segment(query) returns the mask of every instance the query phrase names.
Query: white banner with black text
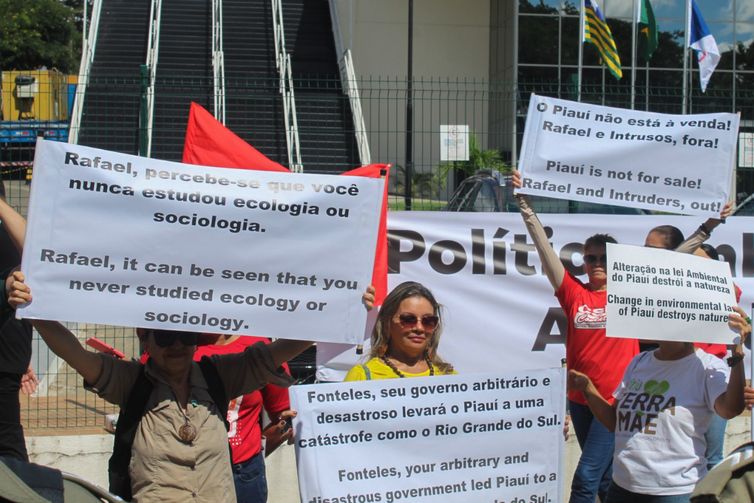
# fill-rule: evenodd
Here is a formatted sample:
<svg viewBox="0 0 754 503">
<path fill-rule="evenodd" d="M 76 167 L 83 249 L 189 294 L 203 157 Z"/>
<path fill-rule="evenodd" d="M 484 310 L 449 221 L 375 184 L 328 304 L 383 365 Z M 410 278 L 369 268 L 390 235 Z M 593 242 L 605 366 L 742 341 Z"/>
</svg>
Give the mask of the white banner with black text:
<svg viewBox="0 0 754 503">
<path fill-rule="evenodd" d="M 234 333 L 336 342 L 358 342 L 367 317 L 360 298 L 371 279 L 383 184 L 381 179 L 214 168 L 151 159 L 68 144 L 38 140 L 22 269 L 32 290 L 33 303 L 19 310 L 22 317 L 221 333 Z"/>
<path fill-rule="evenodd" d="M 299 412 L 294 421 L 297 462 L 301 500 L 306 503 L 447 502 L 488 501 L 553 503 L 562 501 L 561 460 L 564 449 L 563 420 L 565 410 L 564 369 L 557 368 L 522 372 L 499 372 L 491 374 L 457 375 L 404 379 L 390 379 L 291 387 L 291 406 Z"/>
<path fill-rule="evenodd" d="M 392 212 L 388 216 L 390 288 L 406 280 L 421 282 L 431 290 L 443 308 L 443 331 L 438 353 L 461 373 L 556 367 L 564 356 L 565 318 L 547 278 L 543 275 L 539 259 L 518 213 Z M 686 235 L 690 235 L 704 219 L 698 217 L 629 215 L 541 214 L 540 218 L 566 268 L 583 281 L 587 281 L 583 269 L 582 242 L 596 232 L 609 232 L 620 243 L 642 245 L 649 230 L 658 225 L 675 225 Z M 715 247 L 731 269 L 733 280 L 743 291 L 740 305 L 749 313 L 754 312 L 754 219 L 750 217 L 732 217 L 714 230 L 708 242 Z M 368 346 L 360 356 L 351 345 L 318 344 L 318 378 L 323 381 L 339 381 L 353 364 L 365 360 Z"/>
<path fill-rule="evenodd" d="M 647 209 L 689 215 L 718 215 L 730 192 L 739 125 L 739 115 L 728 113 L 685 115 L 672 115 L 603 106 L 532 95 L 530 101 L 519 163 L 523 186 L 518 192 L 534 195 Z"/>
</svg>

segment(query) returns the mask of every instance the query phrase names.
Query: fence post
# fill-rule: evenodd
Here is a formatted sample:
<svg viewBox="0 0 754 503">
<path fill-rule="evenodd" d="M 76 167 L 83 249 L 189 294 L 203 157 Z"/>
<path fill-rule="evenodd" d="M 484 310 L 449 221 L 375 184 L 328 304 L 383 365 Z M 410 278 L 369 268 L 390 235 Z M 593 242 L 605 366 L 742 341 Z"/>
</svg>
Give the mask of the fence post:
<svg viewBox="0 0 754 503">
<path fill-rule="evenodd" d="M 150 74 L 148 65 L 142 64 L 140 67 L 140 84 L 139 125 L 138 150 L 140 156 L 148 156 L 148 107 L 147 98 Z"/>
</svg>

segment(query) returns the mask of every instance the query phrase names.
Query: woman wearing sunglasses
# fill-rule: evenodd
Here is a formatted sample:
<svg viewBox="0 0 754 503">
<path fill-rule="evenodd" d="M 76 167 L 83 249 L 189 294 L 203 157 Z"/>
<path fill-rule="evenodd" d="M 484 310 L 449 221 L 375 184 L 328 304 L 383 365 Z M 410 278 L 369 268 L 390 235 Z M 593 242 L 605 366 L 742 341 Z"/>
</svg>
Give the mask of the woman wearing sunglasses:
<svg viewBox="0 0 754 503">
<path fill-rule="evenodd" d="M 132 501 L 236 501 L 227 434 L 222 416 L 212 397 L 207 375 L 192 359 L 197 346 L 199 333 L 145 329 L 137 332 L 151 358 L 144 367 L 138 362 L 118 360 L 107 355 L 86 351 L 73 334 L 58 322 L 35 320 L 33 324 L 51 350 L 73 367 L 84 379 L 86 385 L 109 402 L 123 407 L 132 396 L 132 392 L 144 375 L 152 386 L 143 415 L 138 423 L 132 445 L 128 473 Z M 211 360 L 226 397 L 235 397 L 248 393 L 269 383 L 285 386 L 290 385 L 290 377 L 280 369 L 282 363 L 296 356 L 313 343 L 306 341 L 278 340 L 269 344 L 258 343 L 241 353 L 211 356 Z M 10 304 L 16 307 L 32 300 L 30 288 L 24 283 L 24 275 L 18 270 L 6 284 Z"/>
<path fill-rule="evenodd" d="M 442 329 L 440 307 L 433 295 L 426 287 L 416 282 L 404 282 L 393 289 L 384 300 L 371 336 L 371 349 L 367 363 L 354 366 L 347 374 L 345 381 L 414 377 L 451 374 L 455 373 L 452 366 L 441 359 L 437 353 Z M 364 299 L 369 304 L 370 289 Z"/>
<path fill-rule="evenodd" d="M 618 385 L 628 364 L 639 351 L 637 339 L 607 338 L 605 333 L 606 319 L 607 267 L 606 243 L 617 243 L 609 234 L 596 234 L 585 240 L 583 254 L 587 283 L 583 282 L 566 270 L 557 254 L 550 245 L 548 236 L 526 196 L 517 193 L 519 208 L 528 232 L 536 248 L 544 271 L 567 318 L 566 347 L 567 367 L 590 376 L 595 388 L 608 403 L 614 403 L 613 392 Z M 584 394 L 577 388 L 568 391 L 568 407 L 576 435 L 582 452 L 572 481 L 570 502 L 593 503 L 598 495 L 603 501 L 610 485 L 615 435 L 593 417 Z M 713 228 L 721 222 L 716 219 L 708 219 L 677 251 L 692 252 L 706 239 Z M 520 171 L 514 171 L 512 184 L 517 189 L 522 187 Z M 726 205 L 721 217 L 730 213 L 730 206 Z"/>
</svg>

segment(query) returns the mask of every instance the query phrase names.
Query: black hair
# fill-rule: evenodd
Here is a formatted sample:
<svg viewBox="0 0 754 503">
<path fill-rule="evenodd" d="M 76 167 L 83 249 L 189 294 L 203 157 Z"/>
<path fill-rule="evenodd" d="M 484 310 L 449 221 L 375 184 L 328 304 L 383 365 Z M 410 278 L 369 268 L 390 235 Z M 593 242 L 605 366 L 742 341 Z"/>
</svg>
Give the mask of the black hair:
<svg viewBox="0 0 754 503">
<path fill-rule="evenodd" d="M 661 225 L 663 226 L 658 226 L 650 230 L 649 234 L 655 233 L 661 235 L 664 241 L 664 248 L 670 250 L 675 250 L 684 240 L 684 235 L 677 227 L 670 225 Z"/>
<path fill-rule="evenodd" d="M 585 248 L 593 246 L 601 247 L 605 247 L 607 243 L 617 244 L 617 240 L 609 234 L 603 233 L 599 233 L 593 235 L 586 239 L 583 246 Z"/>
<path fill-rule="evenodd" d="M 390 340 L 390 326 L 391 320 L 399 308 L 402 301 L 411 297 L 418 297 L 426 299 L 432 306 L 434 314 L 438 317 L 438 323 L 432 334 L 426 355 L 434 365 L 441 369 L 445 373 L 451 373 L 453 369 L 452 365 L 442 360 L 437 353 L 442 329 L 442 313 L 441 307 L 430 290 L 420 283 L 411 281 L 407 281 L 398 285 L 385 297 L 376 322 L 371 335 L 371 347 L 370 358 L 381 357 L 387 353 Z"/>
<path fill-rule="evenodd" d="M 701 250 L 710 258 L 715 260 L 719 260 L 719 254 L 716 248 L 707 243 L 703 243 L 699 248 Z"/>
</svg>

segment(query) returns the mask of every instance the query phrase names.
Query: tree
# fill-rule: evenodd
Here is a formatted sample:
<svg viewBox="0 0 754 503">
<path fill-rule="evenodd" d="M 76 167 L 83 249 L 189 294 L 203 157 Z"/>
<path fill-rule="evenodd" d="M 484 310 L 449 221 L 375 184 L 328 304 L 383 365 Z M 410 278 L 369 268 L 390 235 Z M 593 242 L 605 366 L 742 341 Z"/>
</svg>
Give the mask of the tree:
<svg viewBox="0 0 754 503">
<path fill-rule="evenodd" d="M 0 0 L 0 10 L 3 14 L 0 20 L 0 69 L 33 70 L 41 67 L 56 68 L 64 73 L 77 72 L 80 53 L 81 35 L 76 23 L 78 13 L 69 5 L 58 0 Z M 70 0 L 66 3 L 77 3 Z"/>
<path fill-rule="evenodd" d="M 459 161 L 443 162 L 439 165 L 439 169 L 434 177 L 434 184 L 438 192 L 444 190 L 450 181 L 451 173 L 455 173 L 454 186 L 467 177 L 481 170 L 497 171 L 504 174 L 509 174 L 512 170 L 511 166 L 504 162 L 500 151 L 495 149 L 482 149 L 479 142 L 474 134 L 469 134 L 469 161 Z"/>
<path fill-rule="evenodd" d="M 437 187 L 436 175 L 429 172 L 419 172 L 413 171 L 411 181 L 412 193 L 414 197 L 430 199 L 434 197 Z M 389 179 L 392 187 L 390 193 L 396 195 L 401 194 L 405 194 L 405 185 L 406 175 L 405 168 L 400 165 L 396 165 L 394 175 L 391 175 Z"/>
</svg>

